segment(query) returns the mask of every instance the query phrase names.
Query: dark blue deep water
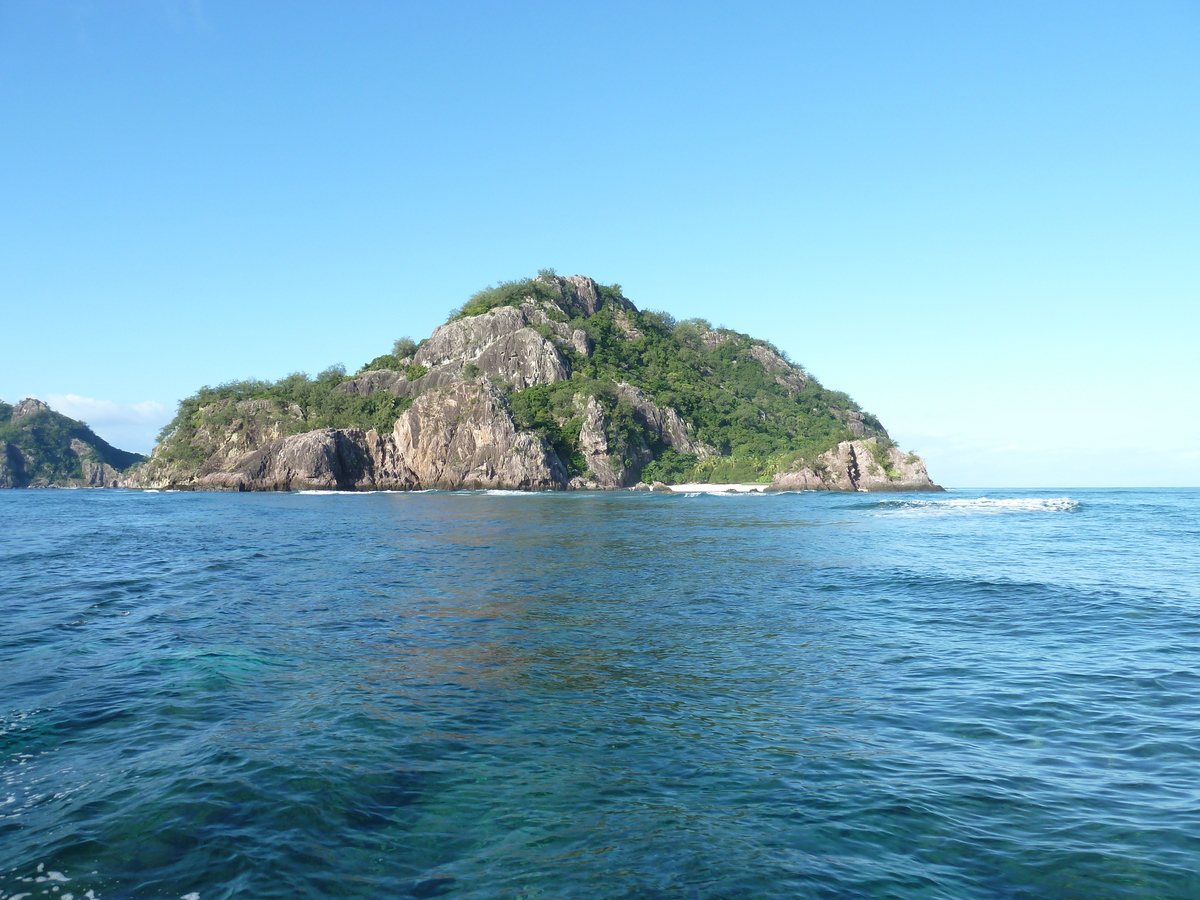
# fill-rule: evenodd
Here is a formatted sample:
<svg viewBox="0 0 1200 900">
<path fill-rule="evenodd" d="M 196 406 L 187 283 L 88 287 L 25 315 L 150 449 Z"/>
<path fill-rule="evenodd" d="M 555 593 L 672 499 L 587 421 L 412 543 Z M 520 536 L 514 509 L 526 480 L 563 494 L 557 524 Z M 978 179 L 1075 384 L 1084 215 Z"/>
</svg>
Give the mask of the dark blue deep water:
<svg viewBox="0 0 1200 900">
<path fill-rule="evenodd" d="M 394 494 L 344 495 L 0 491 L 0 897 L 59 898 L 770 898 L 1200 898 L 1200 491 L 1068 491 L 903 495 Z"/>
</svg>

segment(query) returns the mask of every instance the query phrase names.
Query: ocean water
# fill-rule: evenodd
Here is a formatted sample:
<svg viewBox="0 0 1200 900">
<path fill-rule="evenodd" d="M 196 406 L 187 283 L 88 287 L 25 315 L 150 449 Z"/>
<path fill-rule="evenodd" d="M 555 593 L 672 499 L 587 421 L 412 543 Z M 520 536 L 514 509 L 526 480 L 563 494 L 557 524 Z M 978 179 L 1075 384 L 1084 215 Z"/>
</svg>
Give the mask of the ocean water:
<svg viewBox="0 0 1200 900">
<path fill-rule="evenodd" d="M 1200 898 L 1200 491 L 957 491 L 942 495 L 374 494 L 221 494 L 0 490 L 0 898 L 577 898 Z"/>
</svg>

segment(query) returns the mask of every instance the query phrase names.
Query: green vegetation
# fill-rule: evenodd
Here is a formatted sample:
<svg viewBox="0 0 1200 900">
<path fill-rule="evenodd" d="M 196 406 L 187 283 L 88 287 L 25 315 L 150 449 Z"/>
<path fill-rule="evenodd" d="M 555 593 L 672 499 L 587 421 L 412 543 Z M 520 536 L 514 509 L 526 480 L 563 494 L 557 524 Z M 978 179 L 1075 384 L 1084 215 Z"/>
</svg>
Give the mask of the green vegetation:
<svg viewBox="0 0 1200 900">
<path fill-rule="evenodd" d="M 0 401 L 0 444 L 10 444 L 16 452 L 9 451 L 5 463 L 21 485 L 46 483 L 64 485 L 84 479 L 82 459 L 105 464 L 122 471 L 143 460 L 143 456 L 114 448 L 96 434 L 85 424 L 49 409 L 39 410 L 12 422 L 13 406 Z M 72 449 L 73 440 L 88 445 L 81 456 Z"/>
<path fill-rule="evenodd" d="M 693 428 L 693 438 L 716 449 L 720 455 L 700 460 L 657 444 L 641 423 L 617 404 L 615 391 L 588 389 L 604 406 L 620 444 L 649 446 L 655 457 L 643 470 L 642 479 L 657 479 L 669 483 L 696 480 L 720 482 L 769 481 L 774 473 L 801 459 L 812 460 L 838 443 L 855 437 L 834 411 L 860 411 L 845 393 L 828 390 L 795 366 L 793 384 L 781 384 L 751 352 L 760 347 L 787 361 L 768 343 L 726 329 L 716 330 L 704 319 L 677 320 L 664 312 L 627 310 L 608 302 L 595 316 L 571 318 L 569 325 L 587 331 L 594 348 L 590 358 L 560 346 L 572 365 L 572 380 L 553 386 L 556 396 L 578 393 L 583 385 L 608 385 L 624 380 L 646 391 L 660 407 L 674 407 Z M 619 286 L 600 286 L 605 300 L 620 297 Z M 868 427 L 885 435 L 877 420 L 864 415 Z M 556 414 L 559 422 L 574 414 L 562 409 Z"/>
<path fill-rule="evenodd" d="M 492 309 L 504 306 L 519 306 L 529 300 L 537 301 L 541 300 L 556 301 L 558 296 L 549 283 L 539 278 L 524 279 L 500 282 L 475 293 L 461 306 L 451 311 L 446 322 L 467 316 L 481 315 Z M 553 270 L 542 270 L 538 275 L 553 274 Z"/>
<path fill-rule="evenodd" d="M 346 379 L 344 367 L 334 365 L 313 379 L 304 373 L 295 373 L 275 382 L 249 380 L 202 388 L 194 395 L 180 402 L 177 414 L 159 435 L 159 441 L 165 443 L 158 456 L 164 460 L 198 465 L 205 460 L 210 442 L 203 439 L 201 430 L 211 434 L 239 419 L 254 418 L 260 427 L 277 429 L 280 437 L 327 427 L 391 430 L 400 414 L 411 405 L 411 400 L 394 396 L 384 391 L 377 391 L 366 397 L 336 388 Z M 251 408 L 243 401 L 262 401 Z"/>
<path fill-rule="evenodd" d="M 365 364 L 358 370 L 359 374 L 366 371 L 375 370 L 393 370 L 400 371 L 412 367 L 404 361 L 411 357 L 421 345 L 405 335 L 394 342 L 392 352 L 377 357 Z"/>
<path fill-rule="evenodd" d="M 895 470 L 891 462 L 888 451 L 894 446 L 894 442 L 885 437 L 877 439 L 876 443 L 867 445 L 870 447 L 873 458 L 877 465 L 890 477 L 896 477 L 898 474 Z"/>
<path fill-rule="evenodd" d="M 579 442 L 582 420 L 575 403 L 575 395 L 595 388 L 580 381 L 575 380 L 551 385 L 537 385 L 513 394 L 509 398 L 514 421 L 518 429 L 532 431 L 542 436 L 554 449 L 570 476 L 581 475 L 586 471 L 586 462 L 581 452 Z"/>
</svg>

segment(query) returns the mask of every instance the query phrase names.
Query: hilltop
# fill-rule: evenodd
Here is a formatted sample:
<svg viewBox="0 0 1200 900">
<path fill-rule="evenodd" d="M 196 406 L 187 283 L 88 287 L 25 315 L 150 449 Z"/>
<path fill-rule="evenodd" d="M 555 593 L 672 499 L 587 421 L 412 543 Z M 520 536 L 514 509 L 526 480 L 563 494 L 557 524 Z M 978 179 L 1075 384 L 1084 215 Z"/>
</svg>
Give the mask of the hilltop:
<svg viewBox="0 0 1200 900">
<path fill-rule="evenodd" d="M 47 487 L 117 487 L 129 469 L 146 458 L 142 455 L 116 449 L 98 436 L 85 424 L 54 411 L 41 400 L 27 398 L 14 406 L 0 401 L 0 488 Z"/>
<path fill-rule="evenodd" d="M 665 312 L 638 310 L 617 285 L 605 286 L 585 276 L 562 277 L 546 270 L 534 278 L 503 283 L 478 292 L 420 343 L 404 338 L 351 376 L 336 366 L 313 378 L 298 373 L 276 382 L 245 381 L 204 388 L 182 402 L 148 461 L 134 469 L 122 483 L 138 487 L 232 490 L 482 488 L 551 489 L 614 489 L 645 481 L 759 482 L 781 489 L 870 490 L 935 490 L 918 455 L 899 451 L 879 421 L 841 392 L 829 390 L 770 343 L 696 319 L 677 321 Z"/>
</svg>

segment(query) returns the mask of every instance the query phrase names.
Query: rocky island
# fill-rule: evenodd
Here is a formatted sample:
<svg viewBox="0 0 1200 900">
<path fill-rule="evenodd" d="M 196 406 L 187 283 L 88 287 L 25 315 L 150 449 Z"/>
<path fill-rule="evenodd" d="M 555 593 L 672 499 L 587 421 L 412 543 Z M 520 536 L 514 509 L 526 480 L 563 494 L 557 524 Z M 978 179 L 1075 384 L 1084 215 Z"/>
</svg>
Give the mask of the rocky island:
<svg viewBox="0 0 1200 900">
<path fill-rule="evenodd" d="M 531 279 L 503 283 L 477 293 L 419 344 L 406 338 L 352 375 L 335 366 L 313 379 L 300 373 L 275 382 L 244 381 L 203 389 L 183 401 L 148 459 L 92 453 L 96 459 L 66 480 L 44 484 L 199 490 L 383 490 L 500 488 L 525 490 L 620 489 L 650 482 L 755 482 L 776 490 L 894 491 L 937 490 L 919 456 L 898 449 L 880 423 L 843 393 L 826 389 L 771 344 L 697 319 L 677 321 L 667 313 L 638 309 L 619 289 L 582 276 L 562 277 L 548 270 Z M 30 457 L 23 446 L 16 450 L 25 471 Z M 12 442 L 5 445 L 11 472 L 14 458 Z"/>
<path fill-rule="evenodd" d="M 85 424 L 53 411 L 46 403 L 28 397 L 14 406 L 0 402 L 0 488 L 49 487 L 117 487 L 122 485 L 135 465 L 144 461 L 146 457 L 114 448 L 96 434 Z"/>
</svg>

